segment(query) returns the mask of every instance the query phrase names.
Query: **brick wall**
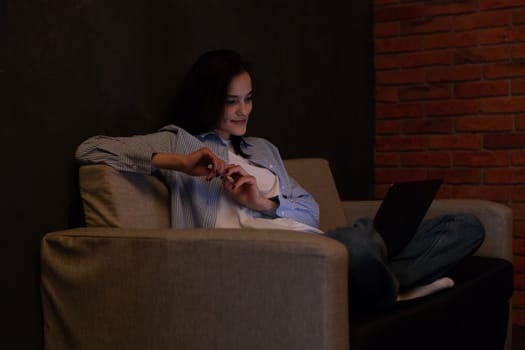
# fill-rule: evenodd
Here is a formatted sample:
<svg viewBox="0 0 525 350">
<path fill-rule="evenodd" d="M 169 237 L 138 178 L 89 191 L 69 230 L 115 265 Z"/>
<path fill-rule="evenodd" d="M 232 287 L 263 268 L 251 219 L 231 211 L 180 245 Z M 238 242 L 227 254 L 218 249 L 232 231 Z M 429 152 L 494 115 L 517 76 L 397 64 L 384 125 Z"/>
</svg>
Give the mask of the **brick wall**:
<svg viewBox="0 0 525 350">
<path fill-rule="evenodd" d="M 506 204 L 514 210 L 514 260 L 516 272 L 514 302 L 514 324 L 525 325 L 525 0 L 440 0 L 434 1 L 400 0 L 375 0 L 376 133 L 375 171 L 377 196 L 382 197 L 388 184 L 396 180 L 419 179 L 429 177 L 443 177 L 446 181 L 439 196 L 443 198 L 482 198 Z"/>
</svg>

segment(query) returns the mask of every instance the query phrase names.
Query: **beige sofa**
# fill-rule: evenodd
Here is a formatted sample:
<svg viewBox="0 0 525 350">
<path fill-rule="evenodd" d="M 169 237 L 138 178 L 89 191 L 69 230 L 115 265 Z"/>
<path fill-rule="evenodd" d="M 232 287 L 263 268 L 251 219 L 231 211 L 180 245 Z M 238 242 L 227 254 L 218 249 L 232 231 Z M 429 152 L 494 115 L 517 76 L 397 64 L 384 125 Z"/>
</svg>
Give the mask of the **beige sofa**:
<svg viewBox="0 0 525 350">
<path fill-rule="evenodd" d="M 397 341 L 407 345 L 406 349 L 419 347 L 418 333 L 397 331 L 389 335 L 380 328 L 389 327 L 388 318 L 394 316 L 409 319 L 410 308 L 432 308 L 443 297 L 443 307 L 455 308 L 455 293 L 461 292 L 461 282 L 455 286 L 456 291 L 407 304 L 378 315 L 360 315 L 353 318 L 348 309 L 348 255 L 343 245 L 321 235 L 281 230 L 169 229 L 169 193 L 162 181 L 152 176 L 118 172 L 104 165 L 87 165 L 80 168 L 80 186 L 87 227 L 48 233 L 41 242 L 41 274 L 45 343 L 47 349 L 350 349 L 375 349 Z M 352 224 L 355 219 L 374 215 L 380 201 L 340 201 L 327 161 L 322 159 L 295 159 L 285 161 L 288 172 L 311 192 L 320 204 L 322 230 Z M 476 255 L 498 259 L 481 258 L 501 265 L 494 274 L 499 279 L 504 273 L 508 281 L 508 269 L 503 261 L 511 261 L 512 216 L 508 207 L 496 203 L 478 200 L 435 200 L 428 215 L 466 211 L 476 214 L 486 227 L 486 239 Z M 495 328 L 494 344 L 505 338 L 506 320 L 486 326 L 489 330 Z M 492 298 L 508 309 L 508 293 L 495 290 Z M 450 342 L 470 344 L 472 336 L 460 330 Z M 482 316 L 465 315 L 468 324 Z M 377 327 L 375 320 L 387 320 Z M 509 316 L 503 312 L 500 318 Z"/>
</svg>

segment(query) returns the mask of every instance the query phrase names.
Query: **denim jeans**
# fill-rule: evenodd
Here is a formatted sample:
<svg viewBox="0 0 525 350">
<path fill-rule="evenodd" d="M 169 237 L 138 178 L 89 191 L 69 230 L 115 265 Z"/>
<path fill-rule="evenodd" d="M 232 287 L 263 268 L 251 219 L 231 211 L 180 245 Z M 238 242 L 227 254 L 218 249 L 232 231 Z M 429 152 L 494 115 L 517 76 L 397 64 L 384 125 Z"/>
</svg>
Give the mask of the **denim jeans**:
<svg viewBox="0 0 525 350">
<path fill-rule="evenodd" d="M 375 230 L 371 219 L 361 219 L 355 222 L 353 226 L 327 231 L 326 235 L 344 244 L 349 252 L 349 284 L 351 307 L 356 308 L 385 308 L 391 306 L 395 303 L 399 289 L 409 288 L 430 283 L 443 276 L 466 257 L 474 253 L 480 246 L 484 238 L 484 228 L 478 218 L 471 214 L 440 215 L 423 222 L 415 235 L 405 248 L 395 256 L 388 258 L 386 248 L 380 234 Z"/>
</svg>

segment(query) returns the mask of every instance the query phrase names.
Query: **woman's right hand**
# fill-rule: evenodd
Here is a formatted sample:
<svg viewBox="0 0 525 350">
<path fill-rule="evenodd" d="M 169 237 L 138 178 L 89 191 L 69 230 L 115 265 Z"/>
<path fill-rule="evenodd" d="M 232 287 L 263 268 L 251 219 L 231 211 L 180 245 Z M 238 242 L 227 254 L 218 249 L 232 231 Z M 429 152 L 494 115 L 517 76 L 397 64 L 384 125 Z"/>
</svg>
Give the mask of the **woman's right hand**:
<svg viewBox="0 0 525 350">
<path fill-rule="evenodd" d="M 151 160 L 152 165 L 158 168 L 180 171 L 193 176 L 206 176 L 206 180 L 210 180 L 222 173 L 224 171 L 225 165 L 224 161 L 216 156 L 209 148 L 204 147 L 192 153 L 185 155 L 170 153 L 171 154 L 161 153 L 154 154 Z"/>
</svg>

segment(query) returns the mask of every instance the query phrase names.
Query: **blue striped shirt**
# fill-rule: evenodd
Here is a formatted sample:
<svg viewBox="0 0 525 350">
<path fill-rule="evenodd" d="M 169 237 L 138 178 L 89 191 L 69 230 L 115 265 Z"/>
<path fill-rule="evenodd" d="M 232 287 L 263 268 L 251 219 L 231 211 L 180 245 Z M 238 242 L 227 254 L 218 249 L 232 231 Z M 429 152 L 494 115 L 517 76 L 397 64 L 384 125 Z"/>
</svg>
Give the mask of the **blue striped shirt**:
<svg viewBox="0 0 525 350">
<path fill-rule="evenodd" d="M 153 153 L 165 153 L 188 154 L 206 146 L 228 164 L 228 146 L 213 132 L 195 136 L 174 125 L 169 125 L 162 128 L 157 133 L 127 137 L 94 136 L 81 144 L 76 151 L 76 159 L 81 164 L 104 163 L 120 171 L 162 175 L 171 189 L 171 225 L 175 228 L 194 228 L 201 227 L 210 228 L 215 226 L 219 196 L 224 194 L 222 187 L 222 182 L 218 177 L 208 182 L 202 177 L 191 176 L 181 172 L 154 168 L 150 165 Z M 313 197 L 288 175 L 278 150 L 273 144 L 263 138 L 245 137 L 241 145 L 242 150 L 251 156 L 249 160 L 252 164 L 263 167 L 275 174 L 279 179 L 281 193 L 278 198 L 278 206 L 273 213 L 259 213 L 254 211 L 255 217 L 286 217 L 314 227 L 319 227 L 319 207 Z"/>
</svg>

